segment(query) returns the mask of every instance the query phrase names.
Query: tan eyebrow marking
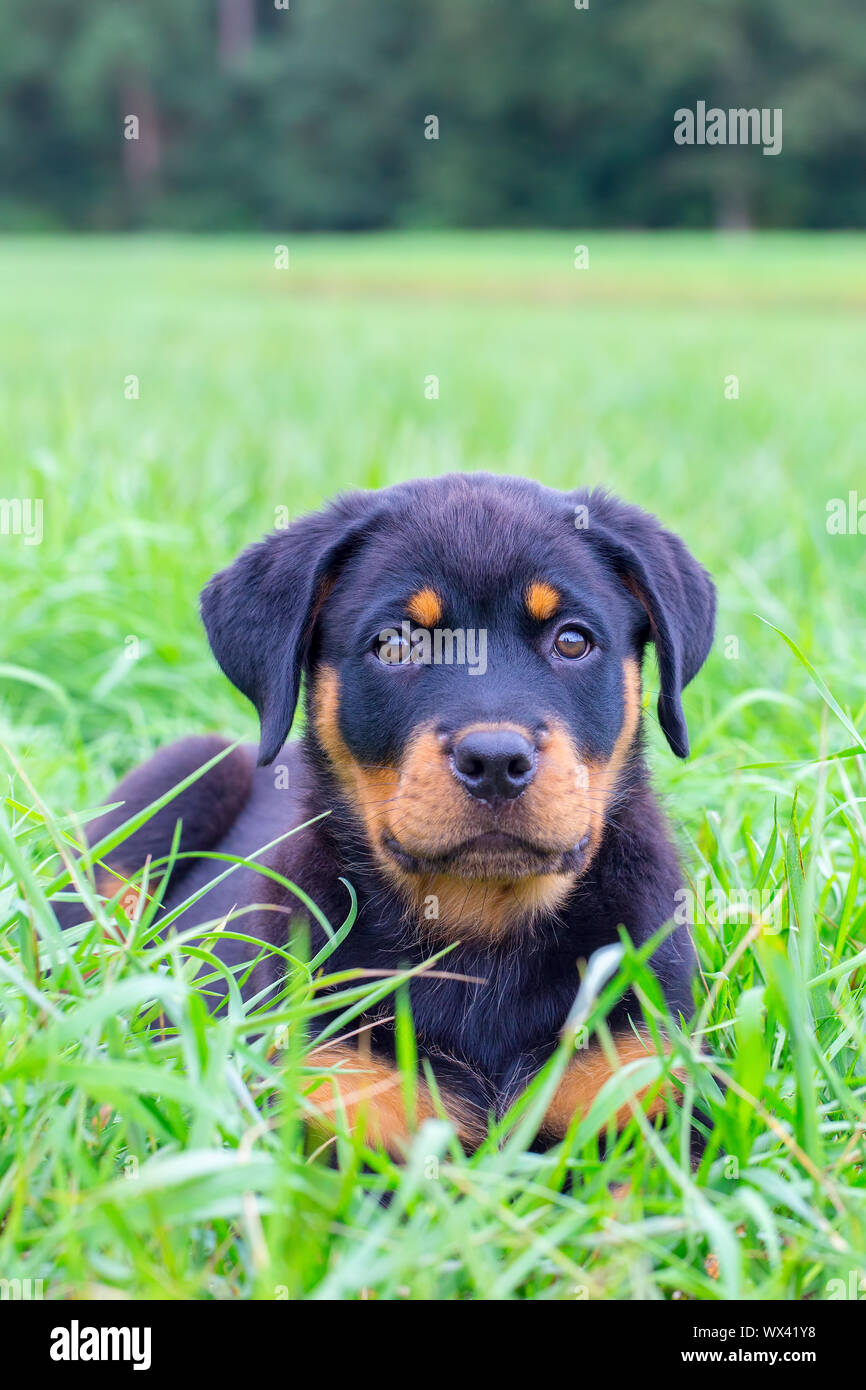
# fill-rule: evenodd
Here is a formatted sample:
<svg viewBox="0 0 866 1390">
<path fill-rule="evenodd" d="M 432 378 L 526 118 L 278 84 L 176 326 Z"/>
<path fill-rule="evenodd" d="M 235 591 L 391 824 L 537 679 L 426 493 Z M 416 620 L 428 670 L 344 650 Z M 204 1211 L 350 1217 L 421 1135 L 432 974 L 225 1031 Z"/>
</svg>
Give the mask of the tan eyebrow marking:
<svg viewBox="0 0 866 1390">
<path fill-rule="evenodd" d="M 554 615 L 560 606 L 561 598 L 557 589 L 546 581 L 536 580 L 529 585 L 525 593 L 525 604 L 530 616 L 538 621 L 546 621 Z"/>
<path fill-rule="evenodd" d="M 441 621 L 443 609 L 441 599 L 432 588 L 424 588 L 413 595 L 408 602 L 407 611 L 410 618 L 424 628 L 433 628 Z"/>
</svg>

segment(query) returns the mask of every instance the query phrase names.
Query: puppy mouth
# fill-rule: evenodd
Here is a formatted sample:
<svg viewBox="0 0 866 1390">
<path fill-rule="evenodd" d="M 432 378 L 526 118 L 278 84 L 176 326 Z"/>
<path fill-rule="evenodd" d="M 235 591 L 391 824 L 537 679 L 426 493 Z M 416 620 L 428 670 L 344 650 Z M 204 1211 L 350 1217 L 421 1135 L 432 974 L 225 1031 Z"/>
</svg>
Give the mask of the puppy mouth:
<svg viewBox="0 0 866 1390">
<path fill-rule="evenodd" d="M 431 851 L 407 848 L 388 832 L 382 838 L 382 847 L 406 873 L 444 873 L 457 877 L 506 881 L 535 876 L 578 872 L 585 864 L 590 838 L 586 833 L 577 844 L 567 848 L 544 846 L 503 831 L 488 831 L 468 838 L 444 850 Z"/>
</svg>

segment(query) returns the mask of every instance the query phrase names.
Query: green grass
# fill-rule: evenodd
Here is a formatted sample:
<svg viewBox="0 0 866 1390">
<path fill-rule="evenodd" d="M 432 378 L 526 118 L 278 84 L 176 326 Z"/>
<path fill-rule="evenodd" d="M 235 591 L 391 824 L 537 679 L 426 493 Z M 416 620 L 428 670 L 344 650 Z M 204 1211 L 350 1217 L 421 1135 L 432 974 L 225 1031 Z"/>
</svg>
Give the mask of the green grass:
<svg viewBox="0 0 866 1390">
<path fill-rule="evenodd" d="M 863 240 L 853 237 L 591 236 L 589 271 L 573 269 L 574 236 L 419 236 L 291 240 L 291 269 L 273 269 L 273 240 L 6 240 L 0 255 L 0 497 L 44 499 L 43 543 L 0 535 L 0 730 L 6 763 L 0 834 L 0 1276 L 43 1279 L 46 1296 L 485 1298 L 824 1298 L 866 1271 L 866 1180 L 864 1173 L 866 896 L 865 753 L 826 761 L 822 754 L 863 748 L 866 536 L 827 533 L 827 501 L 866 487 L 862 385 Z M 204 728 L 253 737 L 252 713 L 216 670 L 196 617 L 197 592 L 209 574 L 273 524 L 279 507 L 296 516 L 344 486 L 378 486 L 418 474 L 482 468 L 526 474 L 555 485 L 604 484 L 658 513 L 716 574 L 721 604 L 716 651 L 685 698 L 694 756 L 677 766 L 653 729 L 653 768 L 696 892 L 715 891 L 723 908 L 695 927 L 702 968 L 696 1036 L 675 1043 L 690 1102 L 705 1093 L 717 1130 L 698 1173 L 687 1165 L 687 1126 L 676 1107 L 658 1134 L 636 1119 L 601 1165 L 596 1136 L 636 1078 L 624 1076 L 561 1148 L 542 1156 L 525 1151 L 552 1072 L 476 1157 L 462 1157 L 444 1121 L 423 1128 L 404 1167 L 341 1136 L 330 1167 L 299 1123 L 317 1061 L 300 1053 L 302 1024 L 330 971 L 326 958 L 312 975 L 297 940 L 278 1012 L 253 1026 L 241 1001 L 214 1018 L 177 947 L 147 951 L 148 926 L 99 909 L 94 929 L 62 942 L 45 901 L 64 844 L 127 768 L 166 741 Z M 414 1055 L 399 982 L 341 981 L 348 1017 L 373 987 L 396 992 L 407 1069 Z M 773 923 L 735 910 L 737 890 L 782 897 Z M 655 1019 L 653 980 L 630 957 L 608 991 L 634 976 Z M 604 995 L 589 1021 L 603 1041 Z M 427 375 L 440 377 L 440 399 L 424 398 Z M 177 1028 L 147 1027 L 164 1006 Z M 739 376 L 739 400 L 724 398 L 728 374 Z M 139 400 L 123 397 L 128 375 L 139 377 Z"/>
</svg>

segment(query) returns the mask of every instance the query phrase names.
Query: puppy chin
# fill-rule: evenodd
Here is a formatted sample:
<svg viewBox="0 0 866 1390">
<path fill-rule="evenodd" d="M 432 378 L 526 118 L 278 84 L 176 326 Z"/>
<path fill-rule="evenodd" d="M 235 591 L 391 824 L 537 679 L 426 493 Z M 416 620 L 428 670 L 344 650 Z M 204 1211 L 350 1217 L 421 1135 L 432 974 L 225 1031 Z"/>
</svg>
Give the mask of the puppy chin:
<svg viewBox="0 0 866 1390">
<path fill-rule="evenodd" d="M 587 832 L 576 845 L 566 848 L 538 846 L 522 842 L 508 835 L 486 834 L 444 851 L 440 847 L 404 846 L 388 833 L 383 837 L 382 846 L 386 854 L 405 873 L 421 875 L 440 874 L 469 881 L 487 881 L 504 883 L 557 874 L 568 875 L 579 874 L 587 864 L 590 836 Z"/>
</svg>

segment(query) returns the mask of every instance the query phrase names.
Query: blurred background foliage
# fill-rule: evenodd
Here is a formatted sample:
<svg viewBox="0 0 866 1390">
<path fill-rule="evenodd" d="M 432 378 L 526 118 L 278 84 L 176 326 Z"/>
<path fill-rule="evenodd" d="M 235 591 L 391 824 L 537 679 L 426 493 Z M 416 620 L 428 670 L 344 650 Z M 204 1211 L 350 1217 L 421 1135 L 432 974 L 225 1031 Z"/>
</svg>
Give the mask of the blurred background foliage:
<svg viewBox="0 0 866 1390">
<path fill-rule="evenodd" d="M 0 229 L 348 230 L 408 226 L 745 226 L 852 227 L 866 224 L 866 184 L 850 172 L 863 167 L 866 24 L 861 0 L 593 0 L 582 11 L 569 0 L 439 0 L 429 6 L 403 0 L 3 0 L 0 23 Z M 784 138 L 782 157 L 766 158 L 757 147 L 694 149 L 673 144 L 673 111 L 700 100 L 710 105 L 783 108 Z M 123 139 L 124 118 L 133 113 L 140 121 L 140 140 Z M 439 141 L 424 139 L 424 121 L 432 113 L 441 121 Z"/>
</svg>

